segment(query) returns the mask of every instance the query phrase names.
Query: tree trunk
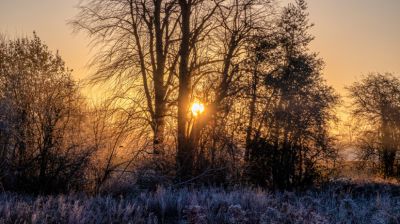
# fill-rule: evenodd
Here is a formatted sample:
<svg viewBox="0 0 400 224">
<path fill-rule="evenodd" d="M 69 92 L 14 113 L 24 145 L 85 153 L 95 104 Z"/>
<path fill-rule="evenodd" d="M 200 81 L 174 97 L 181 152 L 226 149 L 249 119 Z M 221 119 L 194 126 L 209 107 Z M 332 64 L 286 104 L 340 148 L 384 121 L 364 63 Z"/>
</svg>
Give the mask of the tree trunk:
<svg viewBox="0 0 400 224">
<path fill-rule="evenodd" d="M 154 107 L 155 107 L 153 120 L 154 124 L 154 128 L 153 129 L 154 133 L 153 138 L 153 150 L 155 155 L 164 154 L 164 143 L 165 121 L 165 114 L 167 109 L 166 104 L 165 96 L 166 92 L 163 79 L 163 75 L 164 69 L 162 68 L 158 68 L 154 75 L 154 82 L 155 102 Z"/>
<path fill-rule="evenodd" d="M 394 176 L 394 165 L 396 152 L 394 148 L 392 146 L 392 140 L 390 130 L 389 122 L 385 119 L 383 119 L 382 126 L 382 140 L 383 154 L 382 158 L 383 160 L 383 168 L 384 176 L 385 178 Z"/>
<path fill-rule="evenodd" d="M 190 102 L 191 82 L 190 72 L 188 68 L 190 52 L 190 19 L 191 7 L 190 3 L 185 0 L 179 0 L 179 4 L 181 9 L 181 31 L 182 33 L 180 47 L 179 81 L 178 104 L 178 134 L 177 169 L 177 175 L 179 180 L 186 180 L 191 177 L 193 168 L 194 150 L 188 138 L 188 125 L 189 121 L 188 112 Z"/>
<path fill-rule="evenodd" d="M 165 124 L 166 102 L 165 95 L 166 97 L 166 89 L 164 85 L 164 72 L 165 68 L 166 56 L 164 53 L 163 40 L 163 32 L 161 26 L 161 6 L 162 0 L 155 0 L 154 3 L 154 20 L 155 38 L 155 42 L 156 60 L 155 65 L 156 69 L 153 74 L 155 99 L 154 127 L 154 133 L 153 146 L 154 154 L 158 155 L 164 153 L 164 134 Z"/>
<path fill-rule="evenodd" d="M 248 126 L 246 132 L 246 140 L 245 157 L 245 161 L 248 162 L 250 161 L 251 147 L 253 128 L 253 124 L 256 110 L 257 90 L 258 81 L 257 70 L 257 65 L 256 63 L 252 78 L 251 95 L 251 100 L 249 108 L 249 121 Z"/>
</svg>

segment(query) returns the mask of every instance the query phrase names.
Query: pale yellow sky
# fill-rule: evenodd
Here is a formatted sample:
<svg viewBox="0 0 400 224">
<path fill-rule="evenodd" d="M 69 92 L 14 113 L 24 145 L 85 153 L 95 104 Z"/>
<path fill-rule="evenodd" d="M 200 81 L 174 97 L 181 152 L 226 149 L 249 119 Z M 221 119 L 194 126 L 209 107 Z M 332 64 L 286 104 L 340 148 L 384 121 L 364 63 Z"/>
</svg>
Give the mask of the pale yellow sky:
<svg viewBox="0 0 400 224">
<path fill-rule="evenodd" d="M 321 57 L 325 59 L 326 65 L 324 73 L 328 83 L 335 87 L 340 93 L 345 94 L 343 88 L 369 72 L 389 72 L 400 73 L 400 0 L 309 0 L 310 20 L 316 24 L 312 31 L 316 38 L 311 46 L 313 50 L 319 52 Z M 69 67 L 75 70 L 74 75 L 79 80 L 88 74 L 85 66 L 90 56 L 90 51 L 88 47 L 89 40 L 82 35 L 73 34 L 70 27 L 66 24 L 68 19 L 73 18 L 77 11 L 75 7 L 80 0 L 0 0 L 0 31 L 11 36 L 31 35 L 34 29 L 52 50 L 58 49 Z M 280 0 L 285 3 L 290 0 Z"/>
</svg>

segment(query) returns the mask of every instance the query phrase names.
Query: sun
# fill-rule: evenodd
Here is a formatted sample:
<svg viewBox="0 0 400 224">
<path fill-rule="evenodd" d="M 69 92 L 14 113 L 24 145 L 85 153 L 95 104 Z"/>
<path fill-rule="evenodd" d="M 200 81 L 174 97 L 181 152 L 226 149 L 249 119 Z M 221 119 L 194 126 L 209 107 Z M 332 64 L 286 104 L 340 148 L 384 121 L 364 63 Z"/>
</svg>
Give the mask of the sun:
<svg viewBox="0 0 400 224">
<path fill-rule="evenodd" d="M 197 116 L 204 112 L 204 104 L 203 104 L 199 102 L 194 102 L 191 107 L 191 111 L 194 116 Z"/>
</svg>

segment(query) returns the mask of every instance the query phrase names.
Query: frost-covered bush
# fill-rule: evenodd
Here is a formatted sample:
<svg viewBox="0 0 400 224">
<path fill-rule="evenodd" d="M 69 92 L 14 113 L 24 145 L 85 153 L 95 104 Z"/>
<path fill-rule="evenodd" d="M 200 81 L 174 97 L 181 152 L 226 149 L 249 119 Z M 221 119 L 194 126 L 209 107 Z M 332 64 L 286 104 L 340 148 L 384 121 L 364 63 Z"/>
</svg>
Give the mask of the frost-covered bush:
<svg viewBox="0 0 400 224">
<path fill-rule="evenodd" d="M 201 224 L 206 223 L 250 223 L 270 224 L 287 223 L 309 223 L 313 224 L 332 223 L 400 223 L 400 199 L 397 195 L 400 186 L 395 184 L 349 182 L 341 183 L 333 183 L 321 189 L 310 190 L 305 192 L 266 192 L 259 189 L 242 188 L 226 190 L 220 188 L 182 189 L 168 189 L 160 188 L 153 192 L 145 192 L 122 196 L 90 196 L 77 194 L 53 196 L 26 196 L 10 193 L 0 193 L 0 223 L 183 223 Z M 366 189 L 366 193 L 362 194 L 362 188 Z"/>
</svg>

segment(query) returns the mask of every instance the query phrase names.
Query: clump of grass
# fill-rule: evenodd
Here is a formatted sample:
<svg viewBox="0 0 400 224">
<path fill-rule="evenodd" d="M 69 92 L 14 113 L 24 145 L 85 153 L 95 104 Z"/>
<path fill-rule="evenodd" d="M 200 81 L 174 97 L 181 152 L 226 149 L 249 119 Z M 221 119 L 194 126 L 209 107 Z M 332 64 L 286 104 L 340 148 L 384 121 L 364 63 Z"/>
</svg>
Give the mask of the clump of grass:
<svg viewBox="0 0 400 224">
<path fill-rule="evenodd" d="M 334 182 L 322 189 L 303 192 L 267 192 L 259 189 L 241 188 L 230 190 L 225 190 L 220 188 L 180 189 L 168 189 L 160 188 L 153 192 L 143 192 L 139 194 L 126 195 L 122 197 L 102 196 L 89 196 L 76 194 L 52 196 L 39 196 L 35 197 L 10 193 L 0 193 L 0 223 L 191 223 L 195 224 L 212 223 L 316 223 L 400 223 L 400 198 L 396 196 L 399 186 L 393 183 L 387 184 L 382 182 L 374 183 L 346 182 Z M 356 195 L 353 191 L 357 191 Z"/>
</svg>

